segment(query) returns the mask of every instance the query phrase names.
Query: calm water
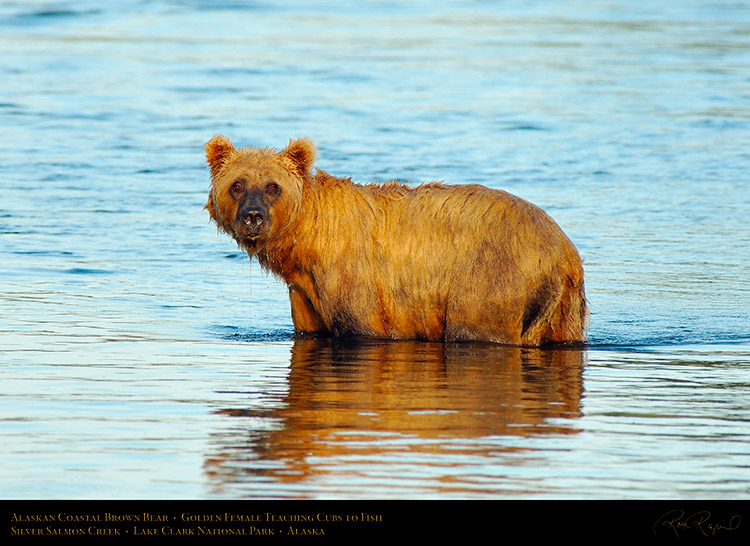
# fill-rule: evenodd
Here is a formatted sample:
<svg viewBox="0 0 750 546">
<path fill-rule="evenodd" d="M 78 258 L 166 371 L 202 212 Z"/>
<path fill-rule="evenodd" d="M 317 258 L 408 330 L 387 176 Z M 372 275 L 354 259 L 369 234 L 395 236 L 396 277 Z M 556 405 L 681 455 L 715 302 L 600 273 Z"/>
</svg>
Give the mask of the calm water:
<svg viewBox="0 0 750 546">
<path fill-rule="evenodd" d="M 4 498 L 276 498 L 284 499 L 561 498 L 748 498 L 750 492 L 750 9 L 746 2 L 488 2 L 476 1 L 283 3 L 172 1 L 83 2 L 0 2 L 0 434 L 0 495 Z M 361 181 L 389 178 L 475 183 L 506 189 L 542 206 L 557 219 L 584 256 L 592 318 L 589 347 L 585 350 L 537 351 L 481 345 L 293 340 L 286 290 L 216 231 L 203 210 L 209 181 L 201 146 L 217 132 L 241 144 L 283 147 L 291 136 L 310 136 L 318 143 L 320 168 Z"/>
</svg>

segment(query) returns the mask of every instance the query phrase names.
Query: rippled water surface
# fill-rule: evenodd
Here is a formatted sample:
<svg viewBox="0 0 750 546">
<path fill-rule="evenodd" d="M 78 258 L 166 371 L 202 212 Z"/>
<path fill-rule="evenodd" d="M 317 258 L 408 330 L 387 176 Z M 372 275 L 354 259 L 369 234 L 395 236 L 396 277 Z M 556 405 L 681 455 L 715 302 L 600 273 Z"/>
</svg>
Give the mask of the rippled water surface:
<svg viewBox="0 0 750 546">
<path fill-rule="evenodd" d="M 130 0 L 121 2 L 0 2 L 0 377 L 0 495 L 4 498 L 266 498 L 294 499 L 550 498 L 748 498 L 750 485 L 750 9 L 745 2 L 484 2 L 480 1 L 276 3 Z M 508 190 L 545 208 L 576 243 L 584 259 L 591 310 L 590 346 L 580 350 L 526 350 L 485 345 L 360 341 L 294 340 L 285 288 L 216 231 L 203 208 L 208 186 L 202 143 L 221 132 L 239 144 L 283 147 L 291 137 L 310 136 L 318 143 L 320 168 L 361 182 L 384 179 L 478 183 Z"/>
</svg>

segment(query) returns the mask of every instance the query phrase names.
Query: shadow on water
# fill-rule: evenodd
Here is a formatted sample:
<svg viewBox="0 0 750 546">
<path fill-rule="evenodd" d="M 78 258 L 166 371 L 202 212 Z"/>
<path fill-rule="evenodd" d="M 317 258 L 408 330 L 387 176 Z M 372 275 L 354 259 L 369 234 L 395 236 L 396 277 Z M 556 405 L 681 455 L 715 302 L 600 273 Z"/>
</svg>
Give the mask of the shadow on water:
<svg viewBox="0 0 750 546">
<path fill-rule="evenodd" d="M 233 435 L 219 436 L 205 465 L 206 472 L 214 485 L 270 480 L 299 485 L 314 479 L 335 464 L 339 474 L 363 464 L 394 463 L 404 454 L 408 459 L 500 455 L 506 450 L 519 450 L 488 439 L 506 436 L 521 437 L 545 434 L 572 434 L 577 431 L 565 423 L 581 416 L 582 375 L 586 352 L 580 349 L 533 349 L 480 344 L 453 344 L 363 340 L 302 339 L 292 342 L 288 393 L 280 406 L 269 410 L 222 408 L 216 413 L 247 418 L 245 429 L 234 428 Z M 266 422 L 266 431 L 257 425 Z M 276 426 L 268 428 L 269 420 Z"/>
</svg>

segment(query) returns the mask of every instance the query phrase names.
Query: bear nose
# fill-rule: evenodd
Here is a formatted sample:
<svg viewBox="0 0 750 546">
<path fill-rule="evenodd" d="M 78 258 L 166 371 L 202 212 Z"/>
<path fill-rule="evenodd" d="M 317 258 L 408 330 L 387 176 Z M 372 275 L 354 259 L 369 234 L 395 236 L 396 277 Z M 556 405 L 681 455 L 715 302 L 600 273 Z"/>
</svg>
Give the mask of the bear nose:
<svg viewBox="0 0 750 546">
<path fill-rule="evenodd" d="M 263 214 L 261 210 L 257 208 L 252 208 L 243 212 L 242 218 L 246 225 L 258 227 L 262 223 L 264 219 Z"/>
</svg>

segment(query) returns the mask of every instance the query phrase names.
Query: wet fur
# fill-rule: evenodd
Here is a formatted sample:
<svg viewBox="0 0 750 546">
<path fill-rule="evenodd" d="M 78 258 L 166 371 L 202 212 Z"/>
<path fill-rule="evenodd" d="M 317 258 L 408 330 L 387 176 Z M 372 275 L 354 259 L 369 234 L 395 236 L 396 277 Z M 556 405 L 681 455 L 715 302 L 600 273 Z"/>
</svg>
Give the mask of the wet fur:
<svg viewBox="0 0 750 546">
<path fill-rule="evenodd" d="M 266 148 L 236 149 L 226 137 L 216 136 L 205 145 L 212 181 L 207 208 L 219 228 L 235 238 L 239 245 L 288 285 L 295 331 L 308 334 L 453 341 L 478 340 L 518 345 L 533 345 L 585 341 L 588 316 L 581 260 L 574 246 L 550 217 L 537 207 L 508 193 L 476 185 L 446 185 L 434 182 L 412 188 L 397 182 L 360 185 L 312 167 L 317 151 L 309 139 L 293 140 L 282 152 Z M 267 218 L 260 228 L 239 221 L 241 203 L 228 189 L 238 180 L 260 196 L 272 181 L 281 189 L 274 202 L 266 204 Z"/>
</svg>

